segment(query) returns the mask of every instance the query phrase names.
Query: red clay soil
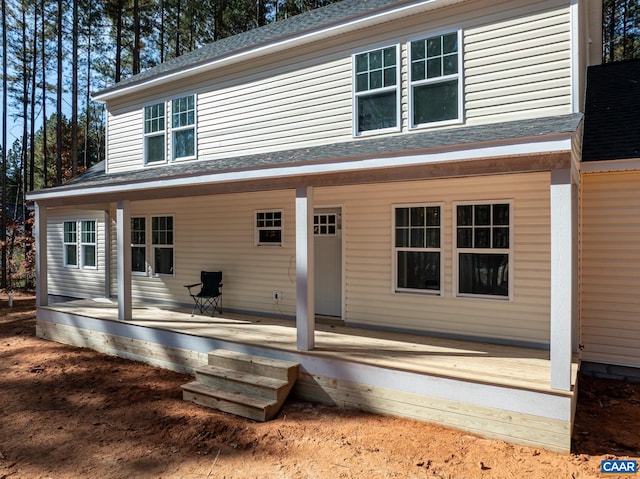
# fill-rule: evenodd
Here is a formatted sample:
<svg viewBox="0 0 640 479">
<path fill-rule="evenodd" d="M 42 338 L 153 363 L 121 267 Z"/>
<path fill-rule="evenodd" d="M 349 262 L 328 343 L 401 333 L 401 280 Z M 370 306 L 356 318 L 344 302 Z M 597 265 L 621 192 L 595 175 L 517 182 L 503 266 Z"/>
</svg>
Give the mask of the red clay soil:
<svg viewBox="0 0 640 479">
<path fill-rule="evenodd" d="M 637 458 L 640 454 L 640 384 L 581 378 L 572 454 L 560 454 L 483 438 L 431 424 L 296 401 L 287 402 L 277 419 L 263 424 L 203 408 L 181 400 L 180 386 L 192 379 L 188 376 L 139 363 L 38 339 L 34 336 L 35 322 L 33 297 L 17 297 L 11 310 L 3 293 L 0 314 L 0 479 L 77 478 L 296 478 L 404 478 L 598 478 L 602 458 Z"/>
</svg>

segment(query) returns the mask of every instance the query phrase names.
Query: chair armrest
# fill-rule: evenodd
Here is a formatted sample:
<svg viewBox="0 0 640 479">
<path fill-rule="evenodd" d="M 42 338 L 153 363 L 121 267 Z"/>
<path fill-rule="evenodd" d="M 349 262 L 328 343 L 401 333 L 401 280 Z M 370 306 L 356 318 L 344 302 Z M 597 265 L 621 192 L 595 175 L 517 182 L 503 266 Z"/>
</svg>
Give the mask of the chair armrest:
<svg viewBox="0 0 640 479">
<path fill-rule="evenodd" d="M 190 288 L 201 285 L 203 283 L 199 282 L 201 283 L 197 283 L 189 285 L 184 285 L 184 287 L 189 288 Z"/>
</svg>

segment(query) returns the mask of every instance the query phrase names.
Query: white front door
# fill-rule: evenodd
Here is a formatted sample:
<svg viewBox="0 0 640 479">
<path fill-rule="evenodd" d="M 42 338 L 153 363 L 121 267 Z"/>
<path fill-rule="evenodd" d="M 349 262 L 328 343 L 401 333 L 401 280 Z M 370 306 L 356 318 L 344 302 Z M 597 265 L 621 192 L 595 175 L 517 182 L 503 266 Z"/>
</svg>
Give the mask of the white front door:
<svg viewBox="0 0 640 479">
<path fill-rule="evenodd" d="M 314 214 L 314 238 L 315 284 L 315 306 L 316 314 L 326 316 L 342 317 L 342 215 L 341 208 L 316 208 Z"/>
</svg>

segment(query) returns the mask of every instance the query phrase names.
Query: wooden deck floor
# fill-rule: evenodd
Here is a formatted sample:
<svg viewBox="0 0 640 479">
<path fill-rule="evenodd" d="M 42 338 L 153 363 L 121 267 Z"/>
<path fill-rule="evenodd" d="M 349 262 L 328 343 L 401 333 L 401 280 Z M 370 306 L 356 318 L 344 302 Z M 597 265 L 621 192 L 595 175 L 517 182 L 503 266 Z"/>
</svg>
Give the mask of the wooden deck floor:
<svg viewBox="0 0 640 479">
<path fill-rule="evenodd" d="M 296 347 L 296 329 L 293 321 L 225 313 L 220 316 L 191 316 L 187 310 L 167 309 L 144 305 L 136 305 L 133 310 L 133 318 L 129 323 L 140 326 L 206 338 L 214 338 L 227 342 L 259 346 L 292 353 L 328 358 L 445 378 L 460 379 L 476 383 L 502 386 L 562 396 L 573 396 L 573 391 L 564 392 L 550 388 L 550 369 L 549 352 L 545 350 L 388 332 L 316 323 L 316 348 L 309 352 L 298 351 Z M 54 304 L 44 308 L 76 315 L 110 321 L 117 321 L 117 309 L 115 304 L 106 300 L 82 300 Z M 572 366 L 572 383 L 575 387 L 578 365 L 575 359 Z"/>
</svg>

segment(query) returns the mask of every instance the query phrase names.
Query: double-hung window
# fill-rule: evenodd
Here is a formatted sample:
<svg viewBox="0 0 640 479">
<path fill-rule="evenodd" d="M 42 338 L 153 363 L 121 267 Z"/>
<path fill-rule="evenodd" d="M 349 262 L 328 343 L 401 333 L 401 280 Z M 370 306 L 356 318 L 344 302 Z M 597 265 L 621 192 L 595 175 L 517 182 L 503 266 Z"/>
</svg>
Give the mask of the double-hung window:
<svg viewBox="0 0 640 479">
<path fill-rule="evenodd" d="M 151 219 L 151 240 L 153 251 L 153 273 L 156 275 L 174 275 L 174 225 L 172 216 L 153 216 Z"/>
<path fill-rule="evenodd" d="M 255 226 L 256 246 L 263 246 L 268 245 L 273 246 L 282 246 L 283 214 L 282 210 L 275 210 L 273 211 L 256 211 L 255 216 Z"/>
<path fill-rule="evenodd" d="M 423 125 L 446 122 L 457 122 L 461 117 L 461 94 L 459 33 L 455 32 L 446 34 L 434 36 L 410 42 L 410 63 L 409 74 L 410 81 L 411 127 Z"/>
<path fill-rule="evenodd" d="M 355 55 L 354 60 L 355 86 L 354 100 L 355 112 L 355 134 L 359 135 L 368 132 L 399 129 L 399 78 L 398 45 L 371 51 Z"/>
<path fill-rule="evenodd" d="M 166 160 L 165 150 L 166 148 L 165 125 L 165 104 L 162 102 L 144 107 L 144 155 L 146 164 L 162 162 Z"/>
<path fill-rule="evenodd" d="M 442 289 L 442 258 L 441 245 L 442 241 L 441 205 L 420 205 L 418 206 L 398 206 L 394 208 L 394 243 L 395 283 L 394 288 L 396 292 L 428 292 L 440 294 Z"/>
<path fill-rule="evenodd" d="M 456 205 L 456 235 L 458 278 L 458 296 L 477 296 L 494 297 L 506 299 L 510 297 L 510 284 L 509 265 L 511 257 L 511 204 L 507 202 L 498 203 L 460 204 Z"/>
<path fill-rule="evenodd" d="M 63 226 L 63 256 L 64 266 L 78 268 L 97 268 L 97 241 L 96 220 L 74 220 L 72 221 L 64 221 Z"/>
<path fill-rule="evenodd" d="M 81 263 L 82 267 L 93 268 L 97 267 L 97 253 L 96 220 L 82 220 L 81 223 L 80 247 L 81 257 Z"/>
<path fill-rule="evenodd" d="M 64 266 L 69 267 L 78 267 L 77 244 L 77 221 L 65 221 L 64 224 L 63 240 L 64 256 Z"/>
<path fill-rule="evenodd" d="M 131 217 L 131 248 L 132 272 L 135 273 L 146 274 L 147 270 L 146 249 L 146 217 Z"/>
<path fill-rule="evenodd" d="M 195 140 L 196 136 L 195 125 L 195 95 L 190 95 L 184 97 L 173 99 L 171 105 L 173 154 L 172 159 L 182 159 L 195 157 Z"/>
</svg>

